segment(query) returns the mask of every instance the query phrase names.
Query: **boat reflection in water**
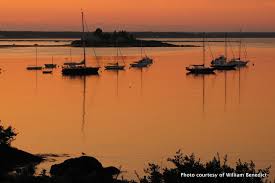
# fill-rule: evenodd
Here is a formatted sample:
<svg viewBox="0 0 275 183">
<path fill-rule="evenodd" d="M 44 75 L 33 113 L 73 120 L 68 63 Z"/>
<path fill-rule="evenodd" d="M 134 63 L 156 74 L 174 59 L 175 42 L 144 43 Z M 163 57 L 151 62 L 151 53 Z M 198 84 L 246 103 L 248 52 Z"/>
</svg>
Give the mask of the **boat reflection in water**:
<svg viewBox="0 0 275 183">
<path fill-rule="evenodd" d="M 197 75 L 190 73 L 188 74 L 187 75 L 187 76 L 192 78 L 194 79 L 198 79 L 200 80 L 201 78 L 202 82 L 201 90 L 202 100 L 202 111 L 204 116 L 205 112 L 205 104 L 206 104 L 205 100 L 206 96 L 205 98 L 206 93 L 205 86 L 205 82 L 206 78 L 208 78 L 207 76 L 202 74 L 203 75 L 199 74 Z"/>
<path fill-rule="evenodd" d="M 82 122 L 81 129 L 83 136 L 83 140 L 85 140 L 85 123 L 86 107 L 86 76 L 83 76 L 83 96 L 82 111 Z"/>
<path fill-rule="evenodd" d="M 143 79 L 144 75 L 143 77 L 145 71 L 149 68 L 145 67 L 134 67 L 134 71 L 137 72 L 139 72 L 140 76 L 140 96 L 142 96 L 143 92 Z"/>
<path fill-rule="evenodd" d="M 227 71 L 224 71 L 224 111 L 226 112 L 227 98 Z"/>
<path fill-rule="evenodd" d="M 80 84 L 80 91 L 79 100 L 77 101 L 81 102 L 80 113 L 79 122 L 81 122 L 81 129 L 80 129 L 82 136 L 82 141 L 84 142 L 86 138 L 85 128 L 86 124 L 86 114 L 87 107 L 86 102 L 87 84 L 87 80 L 89 76 L 85 76 L 86 75 L 82 76 L 74 76 L 64 77 L 64 81 L 65 80 L 68 82 L 72 82 Z"/>
</svg>

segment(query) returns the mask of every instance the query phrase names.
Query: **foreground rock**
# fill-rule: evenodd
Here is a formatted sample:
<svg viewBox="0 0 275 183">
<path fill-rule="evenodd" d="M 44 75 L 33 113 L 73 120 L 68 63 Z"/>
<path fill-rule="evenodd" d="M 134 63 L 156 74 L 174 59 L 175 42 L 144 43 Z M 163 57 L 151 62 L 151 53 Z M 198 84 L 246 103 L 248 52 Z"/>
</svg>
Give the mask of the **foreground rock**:
<svg viewBox="0 0 275 183">
<path fill-rule="evenodd" d="M 50 172 L 52 176 L 56 181 L 60 182 L 64 181 L 65 182 L 92 182 L 109 183 L 114 182 L 116 178 L 119 174 L 120 170 L 114 167 L 110 167 L 104 168 L 100 162 L 96 159 L 92 157 L 87 156 L 83 156 L 81 157 L 69 159 L 60 164 L 53 165 L 51 168 Z"/>
<path fill-rule="evenodd" d="M 24 151 L 5 145 L 1 144 L 3 145 L 0 145 L 0 174 L 4 174 L 11 171 L 29 166 L 31 166 L 33 167 L 43 161 L 43 158 L 34 155 Z"/>
</svg>

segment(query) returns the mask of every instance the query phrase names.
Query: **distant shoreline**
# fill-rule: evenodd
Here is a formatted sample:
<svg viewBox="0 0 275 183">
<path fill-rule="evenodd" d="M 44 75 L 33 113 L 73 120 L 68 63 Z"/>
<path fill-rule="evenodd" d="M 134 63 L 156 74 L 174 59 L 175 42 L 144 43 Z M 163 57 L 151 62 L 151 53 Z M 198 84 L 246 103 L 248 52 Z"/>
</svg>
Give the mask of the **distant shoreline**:
<svg viewBox="0 0 275 183">
<path fill-rule="evenodd" d="M 12 48 L 29 47 L 78 47 L 80 46 L 64 45 L 0 45 L 0 49 L 3 48 Z M 153 46 L 142 46 L 145 47 L 199 47 L 201 46 L 193 45 L 171 45 L 167 46 L 163 45 L 164 46 L 159 45 L 155 45 Z M 101 46 L 87 46 L 85 47 L 89 47 L 106 48 L 111 48 L 115 46 L 107 45 L 103 45 Z M 138 47 L 136 46 L 119 46 L 123 48 L 134 47 Z"/>
<path fill-rule="evenodd" d="M 61 32 L 54 32 L 32 31 L 0 31 L 0 39 L 55 39 L 78 39 L 82 36 L 80 32 L 71 32 L 67 31 Z M 203 34 L 203 32 L 129 32 L 132 34 L 137 38 L 202 38 Z M 275 38 L 275 32 L 227 32 L 227 36 L 230 38 Z M 206 32 L 208 38 L 224 38 L 225 32 Z"/>
<path fill-rule="evenodd" d="M 0 45 L 0 48 L 13 48 L 28 47 L 71 47 L 71 45 Z"/>
</svg>

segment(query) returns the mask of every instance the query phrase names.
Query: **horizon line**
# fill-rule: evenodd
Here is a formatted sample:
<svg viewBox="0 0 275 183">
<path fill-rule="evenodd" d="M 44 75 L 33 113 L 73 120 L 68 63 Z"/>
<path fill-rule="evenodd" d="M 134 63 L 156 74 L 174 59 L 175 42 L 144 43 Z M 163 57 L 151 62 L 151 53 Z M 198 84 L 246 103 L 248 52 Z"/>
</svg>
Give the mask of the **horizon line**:
<svg viewBox="0 0 275 183">
<path fill-rule="evenodd" d="M 116 31 L 124 31 L 132 33 L 275 33 L 275 31 L 241 31 L 243 32 L 237 31 L 128 31 L 124 29 L 116 29 L 118 30 L 108 31 L 102 31 L 105 32 L 110 33 Z M 60 32 L 77 33 L 81 33 L 81 31 L 63 30 L 51 30 L 47 31 L 39 30 L 0 30 L 0 32 Z M 86 31 L 89 32 L 95 32 L 93 31 Z"/>
</svg>

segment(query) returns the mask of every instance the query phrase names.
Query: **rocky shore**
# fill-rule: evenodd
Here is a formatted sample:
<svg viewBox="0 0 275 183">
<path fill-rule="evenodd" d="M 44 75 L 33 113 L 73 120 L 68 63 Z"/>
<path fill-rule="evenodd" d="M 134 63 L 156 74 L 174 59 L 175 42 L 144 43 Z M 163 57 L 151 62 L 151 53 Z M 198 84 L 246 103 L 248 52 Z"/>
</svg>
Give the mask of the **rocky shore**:
<svg viewBox="0 0 275 183">
<path fill-rule="evenodd" d="M 176 152 L 175 156 L 166 160 L 169 163 L 173 166 L 163 167 L 154 163 L 149 163 L 145 169 L 143 178 L 136 173 L 137 179 L 133 180 L 127 180 L 123 179 L 122 170 L 114 166 L 104 167 L 100 161 L 93 157 L 87 156 L 82 156 L 74 158 L 70 158 L 59 164 L 52 165 L 49 172 L 43 169 L 40 173 L 36 171 L 36 165 L 47 160 L 40 155 L 35 155 L 12 147 L 11 144 L 17 134 L 11 126 L 5 128 L 0 123 L 0 182 L 3 183 L 182 183 L 180 182 L 189 183 L 197 182 L 195 183 L 234 183 L 238 182 L 247 183 L 264 183 L 271 182 L 268 178 L 270 167 L 263 169 L 256 169 L 256 165 L 252 162 L 242 162 L 240 159 L 234 166 L 228 165 L 227 156 L 222 159 L 221 160 L 218 153 L 212 160 L 205 162 L 201 162 L 201 160 L 196 158 L 194 154 L 188 155 L 184 155 L 180 150 Z M 250 175 L 248 176 L 230 176 L 235 175 Z M 224 177 L 221 175 L 229 175 Z"/>
</svg>

